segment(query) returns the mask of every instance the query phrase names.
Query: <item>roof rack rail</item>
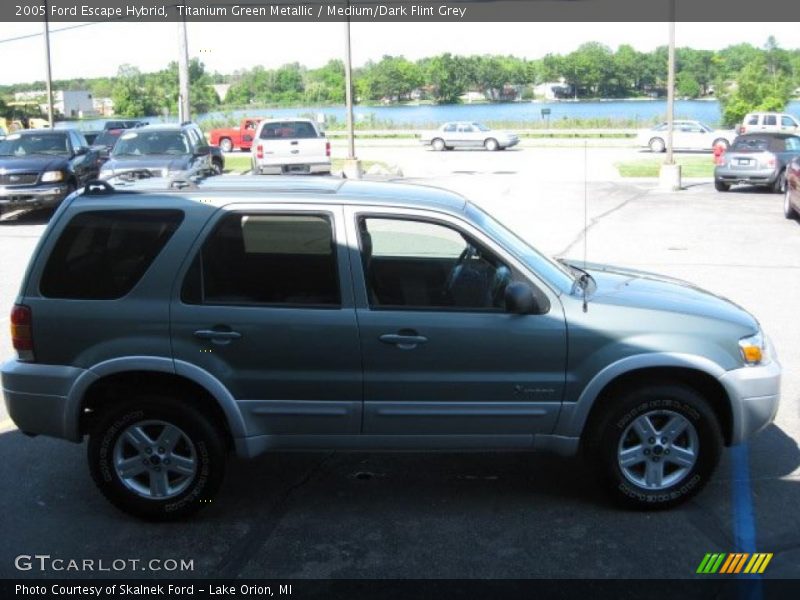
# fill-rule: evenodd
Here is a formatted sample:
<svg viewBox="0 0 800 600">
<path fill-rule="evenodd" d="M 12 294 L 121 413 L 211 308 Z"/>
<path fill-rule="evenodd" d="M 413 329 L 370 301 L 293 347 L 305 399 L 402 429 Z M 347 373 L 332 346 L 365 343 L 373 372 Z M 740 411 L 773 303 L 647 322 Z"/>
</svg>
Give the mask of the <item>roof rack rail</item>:
<svg viewBox="0 0 800 600">
<path fill-rule="evenodd" d="M 116 189 L 106 181 L 97 179 L 93 179 L 88 181 L 85 186 L 83 192 L 84 195 L 103 195 L 113 193 Z"/>
</svg>

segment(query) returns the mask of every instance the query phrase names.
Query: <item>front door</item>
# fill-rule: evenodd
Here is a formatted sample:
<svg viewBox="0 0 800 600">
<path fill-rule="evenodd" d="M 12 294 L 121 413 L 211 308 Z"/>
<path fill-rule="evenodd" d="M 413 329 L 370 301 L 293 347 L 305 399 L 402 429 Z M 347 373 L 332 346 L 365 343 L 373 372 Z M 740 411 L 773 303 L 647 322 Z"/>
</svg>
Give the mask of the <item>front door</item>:
<svg viewBox="0 0 800 600">
<path fill-rule="evenodd" d="M 360 243 L 351 253 L 364 371 L 364 434 L 465 435 L 529 434 L 551 432 L 560 408 L 565 383 L 566 331 L 562 308 L 556 296 L 537 289 L 542 314 L 518 315 L 504 312 L 504 290 L 511 281 L 529 281 L 520 269 L 465 224 L 460 225 L 445 217 L 362 212 L 348 208 L 349 233 Z"/>
<path fill-rule="evenodd" d="M 200 368 L 221 382 L 235 398 L 245 418 L 248 435 L 281 434 L 358 434 L 361 426 L 361 360 L 347 255 L 336 223 L 341 221 L 340 207 L 325 206 L 302 209 L 290 205 L 263 209 L 224 211 L 206 227 L 173 298 L 171 316 L 173 351 L 177 370 Z"/>
</svg>

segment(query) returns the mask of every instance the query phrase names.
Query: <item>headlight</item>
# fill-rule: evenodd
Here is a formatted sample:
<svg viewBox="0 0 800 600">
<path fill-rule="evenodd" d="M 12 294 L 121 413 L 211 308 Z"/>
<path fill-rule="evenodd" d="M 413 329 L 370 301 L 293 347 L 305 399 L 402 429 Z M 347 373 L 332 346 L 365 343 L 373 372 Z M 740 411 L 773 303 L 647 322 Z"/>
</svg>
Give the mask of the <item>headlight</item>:
<svg viewBox="0 0 800 600">
<path fill-rule="evenodd" d="M 765 364 L 769 362 L 769 353 L 765 338 L 760 330 L 757 334 L 739 340 L 739 346 L 745 364 L 749 366 L 753 366 L 761 364 Z"/>
<path fill-rule="evenodd" d="M 47 171 L 42 174 L 41 181 L 44 182 L 56 182 L 64 180 L 64 173 L 61 171 Z"/>
</svg>

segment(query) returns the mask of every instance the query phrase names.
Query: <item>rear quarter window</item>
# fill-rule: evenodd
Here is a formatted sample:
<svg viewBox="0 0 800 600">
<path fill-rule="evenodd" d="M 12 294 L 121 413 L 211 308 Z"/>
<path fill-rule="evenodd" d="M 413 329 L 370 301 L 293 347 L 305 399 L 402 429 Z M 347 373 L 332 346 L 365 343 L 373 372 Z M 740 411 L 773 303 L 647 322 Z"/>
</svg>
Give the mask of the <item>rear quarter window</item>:
<svg viewBox="0 0 800 600">
<path fill-rule="evenodd" d="M 133 289 L 180 225 L 184 216 L 182 211 L 172 210 L 111 210 L 85 212 L 77 215 L 66 225 L 48 258 L 40 283 L 40 293 L 46 298 L 109 300 L 123 297 Z"/>
<path fill-rule="evenodd" d="M 311 123 L 307 122 L 298 122 L 289 121 L 285 122 L 276 122 L 265 124 L 260 135 L 260 139 L 282 139 L 315 138 L 319 137 L 315 129 Z"/>
</svg>

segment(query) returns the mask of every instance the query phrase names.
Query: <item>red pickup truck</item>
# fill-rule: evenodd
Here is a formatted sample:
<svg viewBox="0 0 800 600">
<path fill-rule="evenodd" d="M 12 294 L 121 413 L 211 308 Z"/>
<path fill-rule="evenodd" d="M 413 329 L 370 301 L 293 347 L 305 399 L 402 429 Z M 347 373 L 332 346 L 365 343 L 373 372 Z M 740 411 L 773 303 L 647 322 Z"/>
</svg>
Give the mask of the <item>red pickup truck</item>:
<svg viewBox="0 0 800 600">
<path fill-rule="evenodd" d="M 214 129 L 209 132 L 209 141 L 211 145 L 219 146 L 223 152 L 229 152 L 237 148 L 243 151 L 250 151 L 258 123 L 263 119 L 259 118 L 244 118 L 241 122 L 238 128 L 222 128 Z"/>
</svg>

